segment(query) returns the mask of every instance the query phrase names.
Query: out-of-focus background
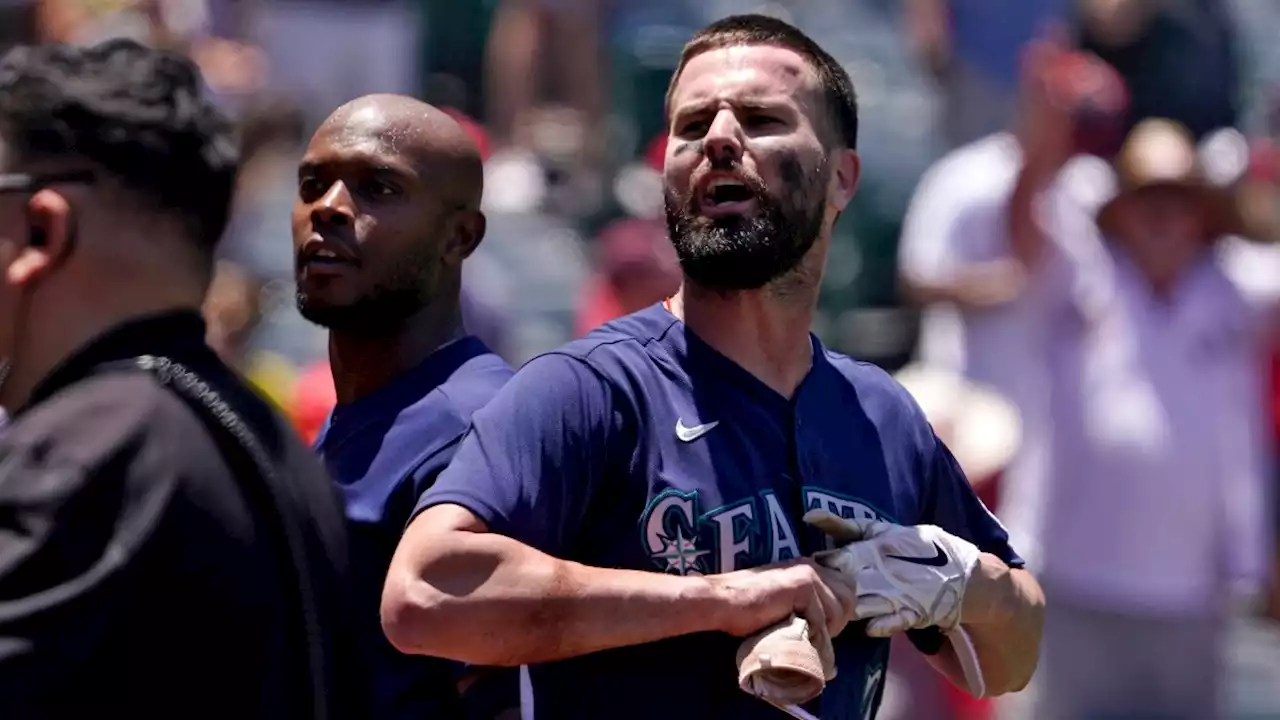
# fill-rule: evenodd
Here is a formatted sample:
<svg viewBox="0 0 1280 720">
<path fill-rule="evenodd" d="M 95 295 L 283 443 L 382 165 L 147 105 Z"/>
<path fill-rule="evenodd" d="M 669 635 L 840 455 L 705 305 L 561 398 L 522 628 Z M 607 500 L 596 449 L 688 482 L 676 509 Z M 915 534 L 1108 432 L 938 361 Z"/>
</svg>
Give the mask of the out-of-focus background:
<svg viewBox="0 0 1280 720">
<path fill-rule="evenodd" d="M 519 364 L 611 318 L 663 298 L 678 285 L 678 267 L 665 238 L 660 175 L 665 135 L 663 97 L 682 45 L 698 27 L 731 13 L 760 12 L 781 16 L 802 28 L 846 66 L 858 89 L 863 183 L 833 240 L 816 331 L 828 346 L 894 371 L 929 360 L 918 352 L 922 311 L 899 291 L 899 240 L 921 175 L 946 153 L 1013 127 L 1017 105 L 1019 60 L 1027 43 L 1053 26 L 1097 51 L 1123 75 L 1135 113 L 1178 119 L 1201 139 L 1224 127 L 1237 129 L 1266 208 L 1275 171 L 1269 138 L 1280 130 L 1280 3 L 1276 0 L 1142 0 L 1142 18 L 1128 23 L 1125 0 L 561 0 L 0 0 L 0 48 L 19 42 L 87 43 L 124 35 L 191 54 L 212 90 L 243 125 L 246 160 L 234 218 L 223 245 L 223 263 L 206 308 L 213 342 L 309 434 L 318 429 L 333 401 L 323 331 L 304 322 L 294 310 L 289 220 L 296 161 L 311 129 L 337 105 L 368 92 L 406 92 L 448 109 L 473 132 L 486 157 L 487 238 L 466 269 L 465 305 L 469 327 L 513 363 Z M 1260 613 L 1229 625 L 1225 667 L 1232 718 L 1280 718 L 1280 628 Z M 905 665 L 895 668 L 882 718 L 993 718 L 992 704 L 964 702 L 931 677 Z M 1280 253 L 1256 242 L 1232 256 L 1232 277 L 1250 298 L 1280 298 Z M 1012 356 L 1022 339 L 1005 338 Z M 1271 408 L 1269 388 L 1256 399 Z"/>
</svg>

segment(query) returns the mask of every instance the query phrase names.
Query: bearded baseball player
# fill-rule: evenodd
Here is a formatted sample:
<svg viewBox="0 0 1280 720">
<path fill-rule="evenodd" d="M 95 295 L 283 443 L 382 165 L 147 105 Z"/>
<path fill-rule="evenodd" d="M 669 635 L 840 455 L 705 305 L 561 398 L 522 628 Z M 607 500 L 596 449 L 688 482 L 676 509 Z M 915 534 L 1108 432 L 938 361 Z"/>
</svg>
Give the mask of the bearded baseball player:
<svg viewBox="0 0 1280 720">
<path fill-rule="evenodd" d="M 791 714 L 843 720 L 874 718 L 881 698 L 891 635 L 908 631 L 940 671 L 978 695 L 996 695 L 1024 688 L 1036 665 L 1043 613 L 1042 592 L 906 391 L 883 372 L 825 348 L 810 331 L 832 228 L 858 187 L 857 108 L 850 78 L 828 53 L 787 23 L 761 16 L 734 16 L 701 29 L 685 48 L 668 95 L 670 135 L 664 170 L 669 231 L 683 267 L 683 286 L 672 299 L 615 321 L 581 340 L 530 361 L 479 413 L 450 466 L 423 496 L 393 560 L 384 590 L 382 627 L 400 650 L 478 664 L 530 666 L 525 712 L 540 718 L 779 718 L 785 712 L 740 689 L 735 656 L 745 638 L 794 615 L 806 618 L 812 634 L 831 633 L 837 672 L 821 695 Z"/>
</svg>

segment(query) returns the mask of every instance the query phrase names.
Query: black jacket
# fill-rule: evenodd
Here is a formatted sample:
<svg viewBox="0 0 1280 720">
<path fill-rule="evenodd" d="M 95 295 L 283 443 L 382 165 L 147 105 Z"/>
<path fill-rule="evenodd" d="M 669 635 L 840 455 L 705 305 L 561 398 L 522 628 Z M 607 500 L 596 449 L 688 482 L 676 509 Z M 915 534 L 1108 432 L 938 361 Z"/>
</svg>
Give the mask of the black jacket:
<svg viewBox="0 0 1280 720">
<path fill-rule="evenodd" d="M 342 511 L 322 466 L 286 426 L 204 343 L 205 324 L 194 311 L 142 319 L 117 328 L 70 358 L 44 381 L 0 441 L 0 716 L 9 719 L 80 717 L 163 718 L 358 718 L 365 688 L 355 664 L 346 590 L 346 549 Z M 247 454 L 203 414 L 149 373 L 109 368 L 112 362 L 144 354 L 167 357 L 189 368 L 217 392 L 246 423 L 271 458 L 280 487 L 269 493 Z M 307 561 L 304 572 L 320 632 L 324 709 L 314 708 L 298 580 L 282 537 L 281 522 L 287 522 L 301 535 Z"/>
</svg>

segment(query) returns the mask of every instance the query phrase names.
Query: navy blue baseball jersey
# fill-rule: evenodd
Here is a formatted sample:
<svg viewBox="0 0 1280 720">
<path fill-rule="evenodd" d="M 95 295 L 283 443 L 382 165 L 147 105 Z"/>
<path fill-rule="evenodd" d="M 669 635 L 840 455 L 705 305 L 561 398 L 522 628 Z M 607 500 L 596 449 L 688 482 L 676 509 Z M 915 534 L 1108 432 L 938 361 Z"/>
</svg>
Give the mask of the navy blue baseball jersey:
<svg viewBox="0 0 1280 720">
<path fill-rule="evenodd" d="M 475 337 L 465 337 L 439 349 L 419 365 L 367 397 L 335 408 L 315 445 L 344 497 L 364 647 L 373 684 L 375 707 L 369 718 L 460 718 L 465 716 L 454 686 L 460 667 L 440 659 L 402 655 L 385 638 L 380 627 L 379 610 L 384 579 L 399 539 L 419 497 L 451 461 L 475 411 L 490 401 L 514 371 Z M 518 703 L 518 678 L 510 670 L 512 704 Z"/>
<path fill-rule="evenodd" d="M 691 575 L 729 572 L 811 554 L 826 547 L 825 538 L 800 520 L 807 509 L 826 508 L 844 517 L 880 518 L 905 525 L 936 524 L 1015 565 L 1021 565 L 1000 525 L 975 496 L 959 468 L 905 390 L 880 369 L 827 350 L 813 337 L 813 367 L 792 398 L 783 397 L 696 337 L 660 304 L 610 323 L 581 340 L 530 361 L 473 420 L 473 428 L 451 465 L 420 501 L 419 509 L 448 502 L 464 506 L 497 531 L 555 556 L 595 566 Z M 782 713 L 741 691 L 736 682 L 735 652 L 742 640 L 723 633 L 701 633 L 530 668 L 536 718 L 780 718 Z M 863 625 L 852 625 L 834 640 L 839 675 L 806 710 L 826 720 L 865 720 L 876 713 L 883 687 L 889 642 L 866 637 Z"/>
</svg>

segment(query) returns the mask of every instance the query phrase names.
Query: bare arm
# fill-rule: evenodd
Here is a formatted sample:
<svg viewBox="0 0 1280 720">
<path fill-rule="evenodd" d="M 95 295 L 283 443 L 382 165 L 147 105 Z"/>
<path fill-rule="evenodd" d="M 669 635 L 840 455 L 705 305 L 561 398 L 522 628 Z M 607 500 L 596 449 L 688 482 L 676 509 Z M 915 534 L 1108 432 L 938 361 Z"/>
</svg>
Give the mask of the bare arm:
<svg viewBox="0 0 1280 720">
<path fill-rule="evenodd" d="M 601 47 L 603 0 L 584 0 L 552 14 L 549 21 L 554 47 L 558 49 L 557 68 L 560 84 L 567 94 L 566 100 L 569 105 L 582 113 L 585 134 L 582 160 L 590 167 L 597 167 L 603 159 L 604 139 L 602 135 L 606 106 L 605 92 L 607 72 L 607 58 Z"/>
<path fill-rule="evenodd" d="M 1024 570 L 1011 569 L 997 557 L 984 553 L 967 589 L 962 610 L 962 626 L 970 636 L 978 656 L 988 697 L 1023 690 L 1028 684 L 1037 666 L 1042 632 L 1045 602 L 1043 592 L 1032 575 Z M 966 683 L 955 653 L 949 647 L 929 658 L 934 667 L 962 687 Z"/>
<path fill-rule="evenodd" d="M 1045 172 L 1036 166 L 1024 163 L 1010 198 L 1007 213 L 1007 217 L 1011 255 L 1025 268 L 1029 270 L 1036 267 L 1045 250 L 1048 241 L 1036 215 L 1038 199 L 1045 188 L 1052 179 L 1052 174 L 1047 178 Z"/>
<path fill-rule="evenodd" d="M 1059 70 L 1065 49 L 1051 42 L 1042 42 L 1034 44 L 1027 54 L 1023 76 L 1022 105 L 1018 136 L 1023 156 L 1023 162 L 1008 204 L 1007 217 L 1011 255 L 1030 273 L 1036 269 L 1049 244 L 1037 216 L 1037 203 L 1042 193 L 1054 180 L 1073 153 L 1075 125 L 1068 81 Z"/>
<path fill-rule="evenodd" d="M 1017 298 L 1025 284 L 1025 272 L 1021 262 L 1001 258 L 957 267 L 951 275 L 943 279 L 928 280 L 903 273 L 899 279 L 900 288 L 904 296 L 919 307 L 937 303 L 950 303 L 964 309 L 982 309 L 1001 305 Z"/>
<path fill-rule="evenodd" d="M 491 120 L 490 124 L 498 144 L 504 146 L 517 142 L 516 134 L 520 120 L 535 106 L 539 62 L 546 40 L 543 14 L 532 0 L 503 0 L 495 12 L 486 51 L 487 103 Z"/>
<path fill-rule="evenodd" d="M 904 6 L 905 34 L 917 59 L 935 78 L 943 74 L 950 63 L 951 58 L 949 9 L 947 0 L 906 0 Z"/>
<path fill-rule="evenodd" d="M 703 631 L 726 631 L 742 636 L 798 611 L 838 631 L 850 617 L 856 592 L 838 577 L 803 561 L 784 568 L 737 572 L 708 578 L 590 567 L 554 558 L 507 537 L 490 533 L 481 521 L 461 506 L 441 505 L 427 509 L 410 525 L 392 561 L 383 594 L 382 619 L 385 635 L 401 652 L 439 656 L 479 665 L 516 665 L 551 661 Z M 840 596 L 819 597 L 826 590 L 819 575 L 840 589 Z"/>
</svg>

